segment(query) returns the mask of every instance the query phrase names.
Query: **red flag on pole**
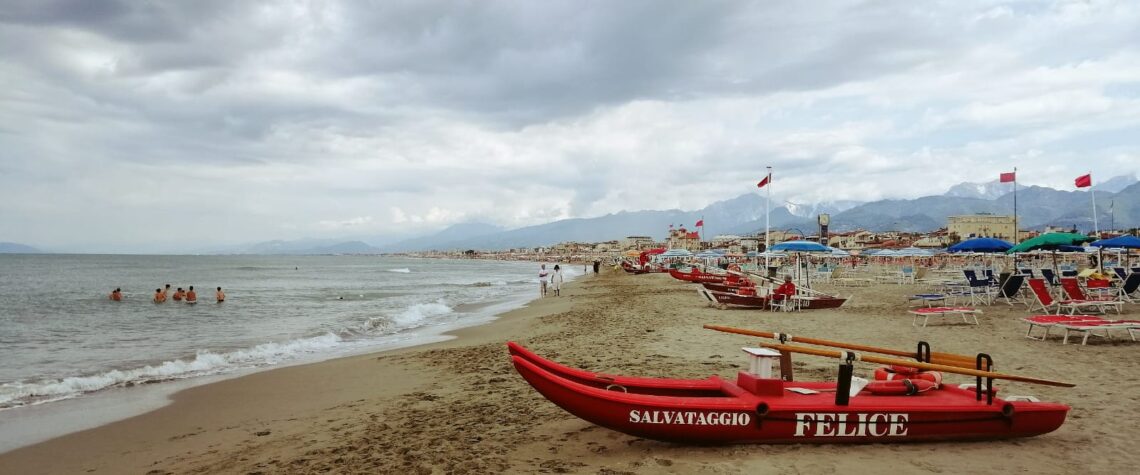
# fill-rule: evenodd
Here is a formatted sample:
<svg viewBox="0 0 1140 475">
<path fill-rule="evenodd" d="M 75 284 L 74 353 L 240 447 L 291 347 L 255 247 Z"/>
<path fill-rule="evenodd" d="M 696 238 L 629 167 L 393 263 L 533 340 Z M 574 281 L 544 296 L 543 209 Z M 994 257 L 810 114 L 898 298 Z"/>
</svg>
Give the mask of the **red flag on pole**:
<svg viewBox="0 0 1140 475">
<path fill-rule="evenodd" d="M 703 220 L 702 218 L 701 220 L 699 220 L 695 223 L 695 227 L 699 227 L 704 225 Z"/>
<path fill-rule="evenodd" d="M 1077 188 L 1090 187 L 1092 184 L 1091 178 L 1091 174 L 1086 174 L 1075 179 L 1075 185 Z"/>
<path fill-rule="evenodd" d="M 999 183 L 1013 182 L 1016 180 L 1015 176 L 1015 172 L 1011 172 L 1007 173 L 1000 173 Z"/>
<path fill-rule="evenodd" d="M 769 174 L 757 184 L 758 188 L 762 188 L 769 183 L 770 183 L 771 178 L 771 174 Z"/>
</svg>

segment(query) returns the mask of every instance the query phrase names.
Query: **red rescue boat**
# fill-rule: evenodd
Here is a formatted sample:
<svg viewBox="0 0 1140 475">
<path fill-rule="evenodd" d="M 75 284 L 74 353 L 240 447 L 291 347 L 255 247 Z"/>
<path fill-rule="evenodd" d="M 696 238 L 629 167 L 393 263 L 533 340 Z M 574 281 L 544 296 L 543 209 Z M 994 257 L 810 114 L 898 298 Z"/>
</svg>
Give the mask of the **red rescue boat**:
<svg viewBox="0 0 1140 475">
<path fill-rule="evenodd" d="M 1035 436 L 1056 430 L 1064 421 L 1070 406 L 1055 403 L 1003 400 L 991 394 L 992 402 L 975 391 L 952 386 L 927 389 L 910 396 L 869 394 L 865 389 L 841 405 L 835 396 L 836 382 L 788 382 L 741 372 L 735 384 L 714 376 L 700 380 L 641 378 L 596 374 L 550 362 L 512 342 L 508 344 L 515 368 L 538 392 L 570 413 L 598 425 L 638 437 L 684 443 L 853 443 L 999 439 Z"/>
<path fill-rule="evenodd" d="M 702 272 L 694 266 L 690 272 L 682 272 L 677 269 L 669 269 L 669 273 L 673 278 L 687 282 L 698 283 L 720 283 L 725 282 L 727 276 L 723 275 L 707 273 Z"/>
</svg>

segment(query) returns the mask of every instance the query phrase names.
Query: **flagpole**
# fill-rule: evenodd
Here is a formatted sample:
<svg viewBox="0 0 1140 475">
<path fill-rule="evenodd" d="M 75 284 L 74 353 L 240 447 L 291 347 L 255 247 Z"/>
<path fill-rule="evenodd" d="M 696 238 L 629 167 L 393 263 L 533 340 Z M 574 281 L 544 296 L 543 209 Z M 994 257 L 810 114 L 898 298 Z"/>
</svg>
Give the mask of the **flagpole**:
<svg viewBox="0 0 1140 475">
<path fill-rule="evenodd" d="M 768 187 L 766 203 L 766 214 L 765 237 L 765 266 L 764 275 L 767 275 L 770 264 L 770 204 L 772 183 L 771 182 L 771 166 L 767 166 L 768 174 L 767 176 L 768 180 L 767 187 Z"/>
<path fill-rule="evenodd" d="M 1015 245 L 1018 244 L 1019 231 L 1018 226 L 1017 201 L 1017 167 L 1014 167 L 1014 174 L 1013 187 L 1014 195 L 1013 199 L 1014 219 L 1014 223 L 1013 242 Z"/>
<path fill-rule="evenodd" d="M 1096 208 L 1095 203 L 1095 188 L 1092 186 L 1090 178 L 1090 193 L 1092 200 L 1092 206 L 1094 226 L 1094 235 L 1099 238 L 1099 230 L 1097 220 Z M 1089 175 L 1091 179 L 1091 171 L 1089 171 Z"/>
</svg>

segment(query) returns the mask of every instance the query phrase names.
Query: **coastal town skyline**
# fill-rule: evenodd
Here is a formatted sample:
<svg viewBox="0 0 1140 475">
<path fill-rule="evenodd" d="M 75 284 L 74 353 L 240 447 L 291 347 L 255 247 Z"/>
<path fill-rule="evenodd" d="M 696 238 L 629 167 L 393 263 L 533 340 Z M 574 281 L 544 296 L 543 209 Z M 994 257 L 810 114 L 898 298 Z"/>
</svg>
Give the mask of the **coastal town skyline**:
<svg viewBox="0 0 1140 475">
<path fill-rule="evenodd" d="M 380 9 L 340 2 L 240 4 L 209 2 L 186 6 L 173 3 L 12 3 L 0 18 L 6 87 L 0 94 L 0 240 L 88 252 L 171 252 L 266 240 L 371 236 L 395 241 L 472 221 L 510 228 L 636 210 L 696 209 L 749 192 L 772 166 L 774 202 L 909 199 L 941 193 L 959 182 L 989 182 L 1017 167 L 1020 183 L 1073 191 L 1073 178 L 1092 172 L 1094 181 L 1140 172 L 1135 131 L 1140 125 L 1140 52 L 1136 49 L 1140 7 L 1126 2 L 995 3 L 927 5 L 834 2 L 809 6 L 632 2 L 615 5 L 413 2 Z"/>
</svg>

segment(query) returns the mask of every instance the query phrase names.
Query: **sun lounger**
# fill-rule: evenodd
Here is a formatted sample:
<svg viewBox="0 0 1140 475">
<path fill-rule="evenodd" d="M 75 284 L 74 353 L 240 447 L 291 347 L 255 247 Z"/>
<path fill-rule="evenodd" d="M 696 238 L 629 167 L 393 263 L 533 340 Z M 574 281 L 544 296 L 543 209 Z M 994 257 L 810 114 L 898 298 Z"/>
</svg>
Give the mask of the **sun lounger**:
<svg viewBox="0 0 1140 475">
<path fill-rule="evenodd" d="M 920 301 L 925 307 L 932 307 L 932 303 L 937 302 L 945 302 L 947 296 L 943 294 L 916 294 L 908 297 L 908 302 L 916 301 Z"/>
<path fill-rule="evenodd" d="M 1112 340 L 1110 331 L 1116 329 L 1122 329 L 1127 331 L 1132 341 L 1136 341 L 1136 333 L 1140 328 L 1140 320 L 1110 320 L 1101 322 L 1085 321 L 1056 324 L 1057 327 L 1066 330 L 1061 344 L 1066 344 L 1070 334 L 1074 332 L 1083 333 L 1081 342 L 1082 346 L 1087 344 L 1087 341 L 1090 336 L 1096 336 Z M 1096 334 L 1098 330 L 1103 332 L 1103 334 Z"/>
<path fill-rule="evenodd" d="M 1025 337 L 1031 339 L 1044 341 L 1049 336 L 1050 330 L 1058 325 L 1064 324 L 1086 322 L 1103 322 L 1108 321 L 1105 317 L 1089 315 L 1037 315 L 1020 319 L 1030 325 L 1025 336 Z M 1037 327 L 1042 327 L 1046 331 L 1039 337 L 1032 336 L 1032 330 Z"/>
<path fill-rule="evenodd" d="M 974 326 L 979 324 L 976 315 L 981 312 L 977 309 L 969 307 L 931 307 L 929 308 L 921 308 L 908 311 L 913 315 L 912 322 L 912 326 L 916 326 L 918 317 L 923 317 L 924 321 L 922 326 L 926 327 L 931 316 L 960 316 L 965 323 L 969 324 L 972 318 Z"/>
</svg>

